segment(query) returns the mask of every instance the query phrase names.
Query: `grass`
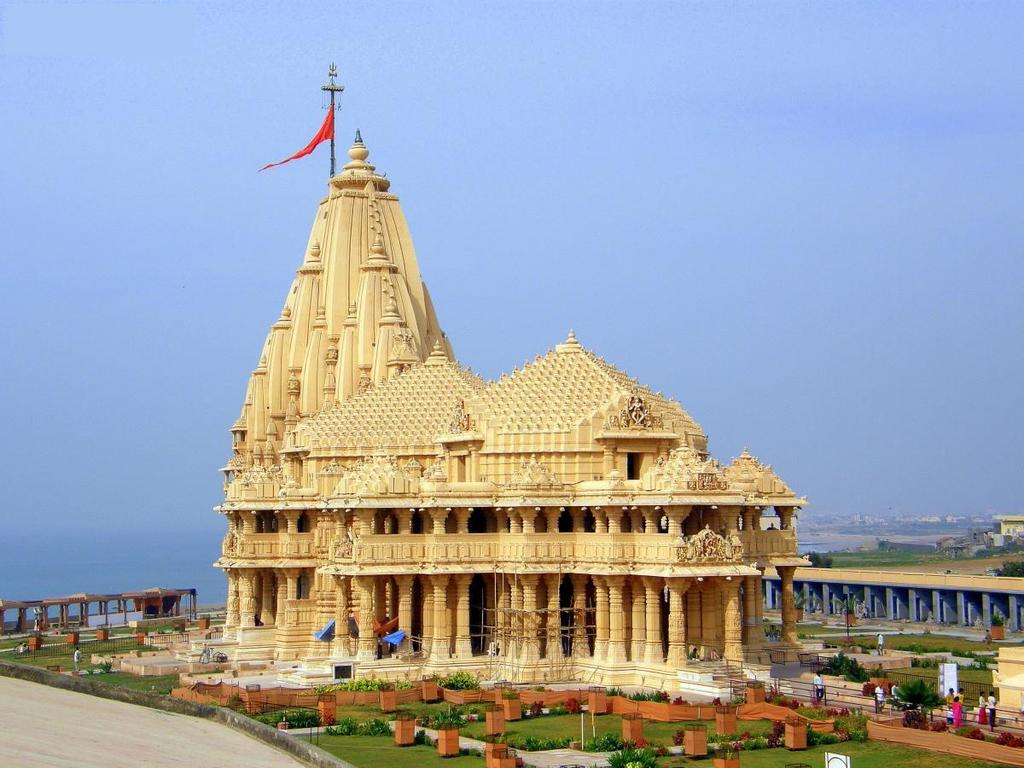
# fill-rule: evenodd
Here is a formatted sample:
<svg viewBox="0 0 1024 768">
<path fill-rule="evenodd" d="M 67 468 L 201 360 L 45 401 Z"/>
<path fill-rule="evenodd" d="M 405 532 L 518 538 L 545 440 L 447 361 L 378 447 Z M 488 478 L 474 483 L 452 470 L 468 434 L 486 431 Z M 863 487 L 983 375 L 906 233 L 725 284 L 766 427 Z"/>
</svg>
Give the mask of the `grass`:
<svg viewBox="0 0 1024 768">
<path fill-rule="evenodd" d="M 955 637 L 935 635 L 911 635 L 885 635 L 885 645 L 887 649 L 903 650 L 920 653 L 944 652 L 959 653 L 963 652 L 996 654 L 999 647 L 1012 647 L 1020 644 L 987 644 L 981 641 L 969 640 Z M 840 647 L 845 645 L 845 635 L 841 638 L 830 638 L 824 641 L 825 645 L 831 647 Z M 875 645 L 873 636 L 862 635 L 861 638 L 866 638 L 871 641 L 866 643 L 858 642 L 853 643 L 874 649 Z M 851 639 L 858 637 L 851 632 Z"/>
<path fill-rule="evenodd" d="M 359 768 L 428 768 L 484 768 L 484 758 L 473 755 L 465 755 L 444 759 L 439 756 L 435 747 L 420 745 L 405 747 L 397 747 L 390 736 L 373 737 L 367 736 L 329 736 L 321 734 L 318 743 L 319 747 Z"/>
<path fill-rule="evenodd" d="M 805 763 L 812 766 L 823 766 L 826 752 L 852 756 L 852 765 L 858 768 L 892 768 L 896 766 L 912 766 L 916 768 L 997 768 L 991 763 L 941 753 L 915 749 L 877 742 L 847 742 L 833 745 L 813 747 L 803 751 L 794 753 L 781 749 L 741 752 L 741 765 L 745 768 L 780 768 L 791 763 Z M 676 757 L 663 760 L 658 764 L 665 766 L 709 766 L 710 761 L 689 760 L 685 758 Z"/>
<path fill-rule="evenodd" d="M 179 676 L 175 674 L 152 676 L 138 676 L 121 672 L 90 674 L 83 679 L 138 691 L 148 691 L 168 695 L 173 688 L 179 687 Z"/>
<path fill-rule="evenodd" d="M 985 670 L 966 668 L 961 667 L 958 671 L 958 679 L 963 682 L 978 683 L 987 686 L 992 686 L 993 682 L 992 670 Z M 907 669 L 901 669 L 897 671 L 900 673 L 920 678 L 934 684 L 938 678 L 938 669 L 934 668 L 927 668 L 914 667 Z"/>
</svg>

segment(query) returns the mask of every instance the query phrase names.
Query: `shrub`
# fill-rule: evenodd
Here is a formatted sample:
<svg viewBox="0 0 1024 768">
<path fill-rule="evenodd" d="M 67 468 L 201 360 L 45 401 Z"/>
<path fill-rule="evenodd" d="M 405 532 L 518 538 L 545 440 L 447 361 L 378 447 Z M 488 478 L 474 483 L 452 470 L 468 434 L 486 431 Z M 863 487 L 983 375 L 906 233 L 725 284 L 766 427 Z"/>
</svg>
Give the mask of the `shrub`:
<svg viewBox="0 0 1024 768">
<path fill-rule="evenodd" d="M 461 713 L 454 709 L 438 712 L 429 718 L 430 727 L 436 730 L 443 730 L 447 729 L 458 728 L 463 725 L 463 719 Z"/>
<path fill-rule="evenodd" d="M 859 662 L 841 652 L 832 656 L 822 668 L 821 673 L 841 677 L 851 682 L 864 682 L 868 680 L 869 676 L 867 672 Z"/>
<path fill-rule="evenodd" d="M 632 701 L 645 702 L 669 702 L 669 696 L 667 692 L 663 691 L 643 691 L 631 694 L 627 697 Z"/>
<path fill-rule="evenodd" d="M 314 692 L 320 694 L 341 691 L 364 692 L 373 692 L 383 690 L 393 685 L 389 681 L 379 678 L 372 677 L 368 678 L 360 678 L 341 683 L 337 683 L 313 687 Z M 404 687 L 411 688 L 412 684 L 406 682 L 404 686 L 401 684 L 395 684 L 395 688 Z"/>
<path fill-rule="evenodd" d="M 600 736 L 586 740 L 584 745 L 585 751 L 600 752 L 611 752 L 624 749 L 625 745 L 621 737 L 615 733 L 607 733 Z"/>
<path fill-rule="evenodd" d="M 829 745 L 839 743 L 840 740 L 836 733 L 820 733 L 808 727 L 807 740 L 808 746 Z"/>
<path fill-rule="evenodd" d="M 948 723 L 944 720 L 938 720 L 932 723 L 931 723 L 929 727 L 932 732 L 944 732 L 948 731 Z"/>
<path fill-rule="evenodd" d="M 294 709 L 290 710 L 279 710 L 274 712 L 257 715 L 255 719 L 266 724 L 274 726 L 283 721 L 287 721 L 290 727 L 297 728 L 317 727 L 321 725 L 319 713 L 314 710 L 301 710 Z"/>
<path fill-rule="evenodd" d="M 381 718 L 372 718 L 360 724 L 358 731 L 359 735 L 370 736 L 386 736 L 391 734 L 391 730 L 387 721 Z"/>
<path fill-rule="evenodd" d="M 529 716 L 533 717 L 537 717 L 543 714 L 543 704 L 539 701 L 535 701 L 530 705 L 528 710 Z"/>
<path fill-rule="evenodd" d="M 414 738 L 414 743 L 418 745 L 434 746 L 434 740 L 423 730 L 416 730 Z"/>
<path fill-rule="evenodd" d="M 670 702 L 674 705 L 689 705 L 689 702 L 681 697 L 676 697 Z"/>
<path fill-rule="evenodd" d="M 350 736 L 357 735 L 359 731 L 359 725 L 356 720 L 350 717 L 338 719 L 335 724 L 326 729 L 326 734 L 334 736 Z"/>
<path fill-rule="evenodd" d="M 609 755 L 608 760 L 609 768 L 656 768 L 657 762 L 655 751 L 647 748 L 641 749 L 635 749 L 627 748 Z"/>
<path fill-rule="evenodd" d="M 672 741 L 675 746 L 680 746 L 684 744 L 685 736 L 685 731 L 680 730 L 674 733 L 672 737 Z"/>
<path fill-rule="evenodd" d="M 512 748 L 527 751 L 541 751 L 566 748 L 571 740 L 571 737 L 553 738 L 541 738 L 533 736 L 523 736 L 515 735 L 506 739 L 506 743 Z"/>
<path fill-rule="evenodd" d="M 1024 739 L 1008 732 L 1001 732 L 994 742 L 1002 746 L 1007 746 L 1016 748 L 1020 748 L 1024 747 Z"/>
<path fill-rule="evenodd" d="M 578 714 L 581 710 L 581 704 L 575 697 L 567 699 L 565 703 L 565 709 L 568 714 Z"/>
<path fill-rule="evenodd" d="M 905 711 L 903 715 L 903 723 L 904 727 L 921 729 L 927 727 L 927 717 L 923 711 L 914 709 L 910 709 Z"/>
<path fill-rule="evenodd" d="M 475 690 L 480 688 L 479 682 L 474 676 L 467 672 L 460 671 L 454 672 L 447 676 L 439 679 L 439 685 L 444 688 L 451 690 Z"/>
</svg>

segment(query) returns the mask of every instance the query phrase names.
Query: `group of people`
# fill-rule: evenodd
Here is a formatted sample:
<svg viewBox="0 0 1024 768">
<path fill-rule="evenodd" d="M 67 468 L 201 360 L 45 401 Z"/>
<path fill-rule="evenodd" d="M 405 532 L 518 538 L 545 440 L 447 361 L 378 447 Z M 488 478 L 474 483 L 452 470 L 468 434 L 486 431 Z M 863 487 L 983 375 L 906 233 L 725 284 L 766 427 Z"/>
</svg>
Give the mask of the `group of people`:
<svg viewBox="0 0 1024 768">
<path fill-rule="evenodd" d="M 945 697 L 947 708 L 946 721 L 955 728 L 962 727 L 964 719 L 964 691 L 962 687 L 957 693 L 953 688 L 949 688 Z M 987 697 L 982 692 L 979 696 L 977 711 L 977 724 L 982 725 L 989 725 L 991 730 L 995 729 L 997 700 L 994 691 L 990 691 Z"/>
</svg>

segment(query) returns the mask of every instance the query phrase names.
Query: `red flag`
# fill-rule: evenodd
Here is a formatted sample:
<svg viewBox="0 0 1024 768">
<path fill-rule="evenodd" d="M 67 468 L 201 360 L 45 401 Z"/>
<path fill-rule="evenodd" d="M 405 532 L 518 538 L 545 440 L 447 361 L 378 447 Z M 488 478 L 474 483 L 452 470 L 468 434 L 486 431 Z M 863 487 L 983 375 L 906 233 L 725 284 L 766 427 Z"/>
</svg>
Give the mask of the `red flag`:
<svg viewBox="0 0 1024 768">
<path fill-rule="evenodd" d="M 316 147 L 325 140 L 330 140 L 334 138 L 334 109 L 329 109 L 324 121 L 319 130 L 307 146 L 290 157 L 282 161 L 264 166 L 260 171 L 268 169 L 311 154 Z"/>
</svg>

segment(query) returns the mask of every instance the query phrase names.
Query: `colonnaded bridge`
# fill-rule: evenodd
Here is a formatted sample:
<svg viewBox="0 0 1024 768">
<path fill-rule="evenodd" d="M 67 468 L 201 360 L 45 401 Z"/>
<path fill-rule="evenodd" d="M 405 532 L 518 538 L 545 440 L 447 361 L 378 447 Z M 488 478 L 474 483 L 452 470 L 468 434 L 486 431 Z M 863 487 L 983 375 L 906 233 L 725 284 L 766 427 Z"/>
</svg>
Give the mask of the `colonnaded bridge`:
<svg viewBox="0 0 1024 768">
<path fill-rule="evenodd" d="M 990 627 L 993 615 L 1002 617 L 1008 630 L 1018 631 L 1022 628 L 1021 612 L 1024 607 L 1024 578 L 938 573 L 927 573 L 856 569 L 801 567 L 796 569 L 793 581 L 795 593 L 803 596 L 804 614 L 843 615 L 842 600 L 853 595 L 858 603 L 858 617 L 862 608 L 867 617 L 951 625 Z M 768 569 L 763 580 L 765 609 L 781 609 L 781 582 L 775 571 Z"/>
</svg>

